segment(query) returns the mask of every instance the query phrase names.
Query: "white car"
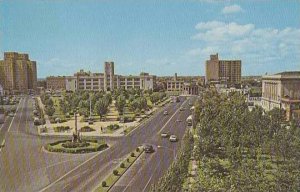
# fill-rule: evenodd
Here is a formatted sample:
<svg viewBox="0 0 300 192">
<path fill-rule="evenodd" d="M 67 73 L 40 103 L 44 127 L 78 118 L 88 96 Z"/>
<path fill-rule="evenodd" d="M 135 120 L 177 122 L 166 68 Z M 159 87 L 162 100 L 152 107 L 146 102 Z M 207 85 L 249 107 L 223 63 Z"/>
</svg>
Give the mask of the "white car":
<svg viewBox="0 0 300 192">
<path fill-rule="evenodd" d="M 164 115 L 168 115 L 168 111 L 164 111 Z"/>
<path fill-rule="evenodd" d="M 169 139 L 171 143 L 172 142 L 176 142 L 178 140 L 176 136 L 177 135 L 171 135 Z"/>
<path fill-rule="evenodd" d="M 7 116 L 13 117 L 14 115 L 14 113 L 9 113 L 9 115 Z"/>
</svg>

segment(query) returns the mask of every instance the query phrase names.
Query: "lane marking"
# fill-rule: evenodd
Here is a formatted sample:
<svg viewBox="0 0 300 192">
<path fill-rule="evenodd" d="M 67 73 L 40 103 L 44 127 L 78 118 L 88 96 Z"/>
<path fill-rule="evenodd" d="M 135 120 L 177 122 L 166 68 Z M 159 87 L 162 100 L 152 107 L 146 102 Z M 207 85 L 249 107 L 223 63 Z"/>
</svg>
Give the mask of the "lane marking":
<svg viewBox="0 0 300 192">
<path fill-rule="evenodd" d="M 188 101 L 186 99 L 174 113 L 171 117 L 164 125 L 159 131 L 157 134 L 160 134 L 161 132 L 167 125 L 178 112 L 183 105 Z"/>
<path fill-rule="evenodd" d="M 40 192 L 44 191 L 48 189 L 58 182 L 62 180 L 65 177 L 73 172 L 77 169 L 82 166 L 86 163 L 92 160 L 102 153 L 103 152 L 107 150 L 108 149 L 110 148 L 108 148 L 96 154 L 82 163 L 77 166 L 69 171 L 65 174 L 53 182 L 51 183 L 47 186 L 40 190 Z"/>
<path fill-rule="evenodd" d="M 18 112 L 19 107 L 21 102 L 19 103 L 14 116 L 12 119 L 8 129 L 7 132 L 9 132 L 15 117 L 17 112 Z"/>
<path fill-rule="evenodd" d="M 156 171 L 160 166 L 159 165 L 161 164 L 162 158 L 160 158 L 160 160 L 152 174 L 146 185 L 143 190 L 143 192 L 144 192 L 151 181 L 153 176 L 154 176 L 154 174 Z"/>
</svg>

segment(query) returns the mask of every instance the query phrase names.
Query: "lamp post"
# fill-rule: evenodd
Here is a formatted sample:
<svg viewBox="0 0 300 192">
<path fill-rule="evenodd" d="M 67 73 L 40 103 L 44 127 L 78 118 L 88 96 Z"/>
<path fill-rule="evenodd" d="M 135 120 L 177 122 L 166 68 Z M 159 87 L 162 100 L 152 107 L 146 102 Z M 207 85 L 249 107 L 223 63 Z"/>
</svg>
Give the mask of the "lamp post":
<svg viewBox="0 0 300 192">
<path fill-rule="evenodd" d="M 176 158 L 176 156 L 175 149 L 174 149 L 167 147 L 158 145 L 157 148 L 163 148 L 173 152 L 174 158 L 175 160 Z"/>
</svg>

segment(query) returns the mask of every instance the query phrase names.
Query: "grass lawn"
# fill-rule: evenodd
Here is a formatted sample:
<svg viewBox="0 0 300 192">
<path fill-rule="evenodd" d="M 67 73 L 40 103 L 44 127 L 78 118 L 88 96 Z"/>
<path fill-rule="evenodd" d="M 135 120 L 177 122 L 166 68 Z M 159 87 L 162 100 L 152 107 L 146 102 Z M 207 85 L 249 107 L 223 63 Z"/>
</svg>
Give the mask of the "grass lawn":
<svg viewBox="0 0 300 192">
<path fill-rule="evenodd" d="M 115 175 L 112 173 L 105 179 L 106 185 L 105 187 L 102 187 L 102 182 L 101 182 L 99 187 L 94 191 L 97 192 L 107 192 L 118 180 L 126 171 L 135 161 L 141 154 L 143 152 L 141 148 L 140 147 L 140 152 L 138 152 L 134 151 L 135 155 L 134 157 L 131 157 L 130 154 L 121 162 L 125 164 L 124 168 L 121 168 L 120 166 L 121 164 L 117 165 L 119 166 L 114 169 L 118 171 L 118 175 Z M 126 160 L 129 159 L 129 162 Z"/>
</svg>

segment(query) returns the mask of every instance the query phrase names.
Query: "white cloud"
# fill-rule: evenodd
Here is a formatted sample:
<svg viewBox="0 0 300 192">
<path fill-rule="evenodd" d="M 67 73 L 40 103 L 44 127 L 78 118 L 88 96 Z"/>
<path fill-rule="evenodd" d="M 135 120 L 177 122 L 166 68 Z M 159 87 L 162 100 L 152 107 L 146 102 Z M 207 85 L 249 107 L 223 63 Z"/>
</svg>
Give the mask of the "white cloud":
<svg viewBox="0 0 300 192">
<path fill-rule="evenodd" d="M 241 12 L 244 10 L 238 5 L 234 4 L 235 5 L 226 6 L 222 9 L 222 13 L 225 14 L 229 14 Z"/>
<path fill-rule="evenodd" d="M 217 21 L 212 21 L 208 22 L 203 22 L 199 23 L 194 27 L 197 29 L 198 33 L 190 38 L 199 41 L 201 45 L 186 52 L 186 56 L 208 59 L 210 54 L 218 52 L 220 53 L 220 57 L 225 59 L 236 58 L 242 59 L 243 63 L 247 66 L 260 65 L 277 65 L 277 68 L 283 68 L 287 64 L 290 66 L 299 66 L 300 54 L 300 28 L 292 28 L 288 27 L 283 29 L 269 28 L 258 28 L 253 24 L 240 24 L 233 22 L 228 23 Z"/>
</svg>

